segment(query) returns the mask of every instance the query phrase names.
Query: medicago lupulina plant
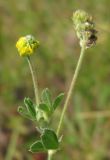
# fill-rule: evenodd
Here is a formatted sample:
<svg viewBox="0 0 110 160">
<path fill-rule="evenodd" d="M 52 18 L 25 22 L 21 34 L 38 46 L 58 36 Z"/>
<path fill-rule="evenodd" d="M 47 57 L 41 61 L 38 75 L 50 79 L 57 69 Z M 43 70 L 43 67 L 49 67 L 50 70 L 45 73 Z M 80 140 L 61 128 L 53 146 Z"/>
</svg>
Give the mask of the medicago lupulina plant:
<svg viewBox="0 0 110 160">
<path fill-rule="evenodd" d="M 35 102 L 34 102 L 29 98 L 24 98 L 24 106 L 22 106 L 18 107 L 18 112 L 24 117 L 29 119 L 37 124 L 36 128 L 37 128 L 40 134 L 40 138 L 38 139 L 30 146 L 29 151 L 33 153 L 42 152 L 47 152 L 48 154 L 48 160 L 52 160 L 53 155 L 59 150 L 61 141 L 62 141 L 62 134 L 60 134 L 60 132 L 62 125 L 65 113 L 66 110 L 70 101 L 70 99 L 74 90 L 75 85 L 81 66 L 85 51 L 96 43 L 97 37 L 96 35 L 97 31 L 95 30 L 95 26 L 93 20 L 93 19 L 89 14 L 82 10 L 78 10 L 73 14 L 72 21 L 73 19 L 74 28 L 75 30 L 80 43 L 81 51 L 79 59 L 69 88 L 67 93 L 65 94 L 66 96 L 63 109 L 60 118 L 57 130 L 55 131 L 51 128 L 49 127 L 49 123 L 54 113 L 54 112 L 60 104 L 64 96 L 64 93 L 60 93 L 54 100 L 52 100 L 51 95 L 51 91 L 47 88 L 44 89 L 41 94 L 39 94 L 38 83 L 34 73 L 30 57 L 35 51 L 35 50 L 39 45 L 39 41 L 36 40 L 32 35 L 28 35 L 24 37 L 22 37 L 17 41 L 16 46 L 20 55 L 21 56 L 27 59 L 32 77 L 33 84 L 35 96 Z"/>
</svg>

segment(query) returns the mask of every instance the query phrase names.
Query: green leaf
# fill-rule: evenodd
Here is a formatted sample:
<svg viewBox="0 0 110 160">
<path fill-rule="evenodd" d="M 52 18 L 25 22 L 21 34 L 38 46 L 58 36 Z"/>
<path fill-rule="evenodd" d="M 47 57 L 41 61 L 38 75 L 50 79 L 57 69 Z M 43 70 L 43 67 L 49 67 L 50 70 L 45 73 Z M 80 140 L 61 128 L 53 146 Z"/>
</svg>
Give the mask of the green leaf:
<svg viewBox="0 0 110 160">
<path fill-rule="evenodd" d="M 51 107 L 52 106 L 51 95 L 51 94 L 48 88 L 47 88 L 43 90 L 41 98 L 42 98 L 42 100 L 46 105 L 47 103 L 47 106 Z"/>
<path fill-rule="evenodd" d="M 51 112 L 50 111 L 49 107 L 45 104 L 44 103 L 40 103 L 39 105 L 39 109 L 47 113 Z"/>
<path fill-rule="evenodd" d="M 43 142 L 39 140 L 39 141 L 34 142 L 30 147 L 29 151 L 33 152 L 31 153 L 40 152 L 45 152 L 46 150 L 43 145 L 42 143 Z"/>
<path fill-rule="evenodd" d="M 52 130 L 48 129 L 44 129 L 44 131 L 42 135 L 41 136 L 42 141 L 46 149 L 49 150 L 49 149 L 54 150 L 58 149 L 59 145 L 58 139 L 56 133 Z"/>
<path fill-rule="evenodd" d="M 30 115 L 34 118 L 36 118 L 36 112 L 35 107 L 33 103 L 30 98 L 25 98 L 24 101 L 24 103 Z"/>
<path fill-rule="evenodd" d="M 32 120 L 32 118 L 27 111 L 26 108 L 25 108 L 21 106 L 19 106 L 18 109 L 19 114 L 24 117 Z"/>
<path fill-rule="evenodd" d="M 52 106 L 54 110 L 58 107 L 62 100 L 64 96 L 64 93 L 60 93 L 55 99 Z"/>
</svg>

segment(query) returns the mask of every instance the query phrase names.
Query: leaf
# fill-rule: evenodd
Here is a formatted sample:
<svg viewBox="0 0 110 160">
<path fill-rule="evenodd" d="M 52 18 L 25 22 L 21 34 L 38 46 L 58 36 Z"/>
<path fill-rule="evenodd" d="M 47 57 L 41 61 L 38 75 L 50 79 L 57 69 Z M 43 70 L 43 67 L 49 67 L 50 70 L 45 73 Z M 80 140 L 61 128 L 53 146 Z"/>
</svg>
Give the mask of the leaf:
<svg viewBox="0 0 110 160">
<path fill-rule="evenodd" d="M 41 136 L 42 141 L 46 149 L 49 150 L 49 149 L 54 150 L 58 149 L 59 145 L 58 139 L 56 133 L 52 130 L 48 129 L 44 129 L 44 131 L 42 135 Z"/>
<path fill-rule="evenodd" d="M 52 106 L 51 95 L 51 94 L 48 88 L 47 88 L 43 90 L 42 95 L 42 100 L 46 105 L 47 103 L 47 106 L 51 107 Z"/>
<path fill-rule="evenodd" d="M 39 109 L 43 111 L 44 112 L 49 113 L 50 112 L 49 108 L 46 104 L 42 103 L 39 104 Z"/>
<path fill-rule="evenodd" d="M 31 153 L 40 152 L 45 152 L 46 150 L 43 145 L 42 143 L 43 142 L 39 140 L 39 141 L 34 142 L 30 147 L 29 151 L 33 152 Z"/>
<path fill-rule="evenodd" d="M 64 96 L 64 93 L 60 93 L 55 99 L 52 106 L 54 110 L 58 107 L 62 100 Z"/>
<path fill-rule="evenodd" d="M 24 104 L 25 104 L 28 111 L 31 116 L 35 119 L 36 117 L 36 112 L 35 107 L 33 103 L 30 98 L 25 98 L 24 100 Z"/>
<path fill-rule="evenodd" d="M 21 106 L 19 106 L 18 109 L 19 114 L 24 117 L 32 120 L 32 118 L 27 111 L 26 108 L 25 108 Z"/>
</svg>

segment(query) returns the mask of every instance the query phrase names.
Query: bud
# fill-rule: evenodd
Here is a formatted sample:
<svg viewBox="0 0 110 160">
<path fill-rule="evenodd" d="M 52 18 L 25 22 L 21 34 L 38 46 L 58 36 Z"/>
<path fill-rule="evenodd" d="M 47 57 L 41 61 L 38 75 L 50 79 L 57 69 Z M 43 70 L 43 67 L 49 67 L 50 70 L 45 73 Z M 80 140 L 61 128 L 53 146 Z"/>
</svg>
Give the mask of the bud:
<svg viewBox="0 0 110 160">
<path fill-rule="evenodd" d="M 74 25 L 74 27 L 76 31 L 76 33 L 80 41 L 80 46 L 82 47 L 83 44 L 87 45 L 86 46 L 86 48 L 88 48 L 92 46 L 96 43 L 97 37 L 96 35 L 97 31 L 95 30 L 95 26 L 93 20 L 93 19 L 89 14 L 82 10 L 78 10 L 74 13 L 73 14 L 73 18 L 72 18 Z"/>
<path fill-rule="evenodd" d="M 39 41 L 37 41 L 32 35 L 28 35 L 24 37 L 20 37 L 16 44 L 16 46 L 21 57 L 22 56 L 29 56 L 34 53 L 35 49 L 39 46 Z"/>
</svg>

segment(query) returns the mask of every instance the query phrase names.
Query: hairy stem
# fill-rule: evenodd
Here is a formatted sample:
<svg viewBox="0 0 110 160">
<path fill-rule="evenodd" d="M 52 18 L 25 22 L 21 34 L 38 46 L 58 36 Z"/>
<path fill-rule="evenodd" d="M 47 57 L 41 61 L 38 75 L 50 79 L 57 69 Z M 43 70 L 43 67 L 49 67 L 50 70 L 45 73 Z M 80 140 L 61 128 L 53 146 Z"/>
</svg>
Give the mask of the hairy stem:
<svg viewBox="0 0 110 160">
<path fill-rule="evenodd" d="M 27 59 L 29 66 L 32 78 L 34 90 L 35 98 L 37 106 L 39 103 L 39 99 L 38 86 L 37 77 L 35 80 L 34 72 L 30 59 L 29 55 L 27 58 Z"/>
<path fill-rule="evenodd" d="M 64 105 L 64 106 L 60 119 L 57 130 L 57 134 L 59 137 L 59 135 L 61 128 L 64 116 L 64 115 L 69 104 L 70 99 L 74 90 L 74 89 L 78 75 L 80 70 L 81 66 L 85 51 L 86 47 L 85 46 L 85 42 L 81 48 L 81 52 L 80 55 L 76 68 L 75 72 L 73 76 L 72 81 L 69 88 L 66 99 Z"/>
</svg>

